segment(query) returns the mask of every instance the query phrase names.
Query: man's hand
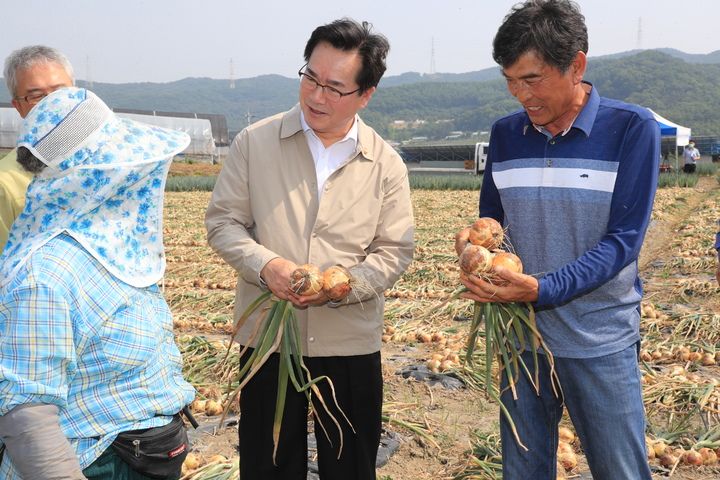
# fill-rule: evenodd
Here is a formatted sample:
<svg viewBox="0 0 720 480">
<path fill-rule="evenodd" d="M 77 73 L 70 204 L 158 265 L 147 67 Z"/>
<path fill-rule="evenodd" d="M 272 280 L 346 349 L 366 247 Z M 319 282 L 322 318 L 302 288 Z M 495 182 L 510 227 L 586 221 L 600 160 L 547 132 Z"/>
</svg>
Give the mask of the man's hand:
<svg viewBox="0 0 720 480">
<path fill-rule="evenodd" d="M 719 262 L 716 269 L 716 278 L 719 285 L 720 285 L 720 262 Z"/>
<path fill-rule="evenodd" d="M 460 297 L 487 303 L 492 302 L 508 303 L 515 302 L 532 302 L 538 299 L 539 288 L 537 279 L 531 276 L 515 272 L 503 267 L 493 267 L 493 273 L 509 283 L 505 286 L 499 286 L 485 281 L 474 275 L 461 277 L 461 283 L 471 291 L 464 293 Z"/>
<path fill-rule="evenodd" d="M 297 295 L 292 291 L 290 277 L 292 272 L 299 266 L 293 262 L 280 257 L 276 257 L 266 264 L 261 271 L 260 275 L 274 295 L 281 299 L 289 301 L 298 306 L 317 305 L 326 303 L 329 299 L 326 294 L 322 291 L 312 295 Z"/>
</svg>

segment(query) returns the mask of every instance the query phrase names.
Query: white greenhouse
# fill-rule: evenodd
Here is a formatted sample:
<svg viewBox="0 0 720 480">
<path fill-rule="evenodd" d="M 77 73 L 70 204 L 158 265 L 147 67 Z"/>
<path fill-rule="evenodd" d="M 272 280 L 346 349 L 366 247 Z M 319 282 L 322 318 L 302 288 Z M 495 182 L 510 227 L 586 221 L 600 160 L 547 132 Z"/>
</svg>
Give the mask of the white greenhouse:
<svg viewBox="0 0 720 480">
<path fill-rule="evenodd" d="M 212 124 L 210 119 L 187 116 L 173 116 L 177 115 L 189 115 L 183 114 L 157 115 L 153 112 L 145 111 L 131 111 L 116 110 L 116 114 L 121 117 L 171 130 L 181 131 L 190 135 L 191 143 L 180 155 L 200 161 L 215 163 L 219 160 L 218 150 L 214 136 L 222 135 L 222 132 L 213 132 Z M 18 133 L 22 120 L 16 110 L 11 104 L 3 103 L 0 107 L 0 152 L 6 152 L 15 147 Z M 227 137 L 227 131 L 223 134 Z"/>
</svg>

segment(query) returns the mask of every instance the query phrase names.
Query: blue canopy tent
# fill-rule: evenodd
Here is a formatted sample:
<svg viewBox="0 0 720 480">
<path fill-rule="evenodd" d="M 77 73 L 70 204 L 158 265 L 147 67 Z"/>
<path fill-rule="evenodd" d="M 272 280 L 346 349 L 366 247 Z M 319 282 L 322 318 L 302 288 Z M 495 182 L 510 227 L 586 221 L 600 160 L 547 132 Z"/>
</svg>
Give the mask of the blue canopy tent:
<svg viewBox="0 0 720 480">
<path fill-rule="evenodd" d="M 650 109 L 648 109 L 653 114 L 661 129 L 661 136 L 676 136 L 676 158 L 678 158 L 678 163 L 677 167 L 679 168 L 679 162 L 678 147 L 684 147 L 688 144 L 691 133 L 691 128 L 681 126 L 670 121 L 659 115 Z"/>
</svg>

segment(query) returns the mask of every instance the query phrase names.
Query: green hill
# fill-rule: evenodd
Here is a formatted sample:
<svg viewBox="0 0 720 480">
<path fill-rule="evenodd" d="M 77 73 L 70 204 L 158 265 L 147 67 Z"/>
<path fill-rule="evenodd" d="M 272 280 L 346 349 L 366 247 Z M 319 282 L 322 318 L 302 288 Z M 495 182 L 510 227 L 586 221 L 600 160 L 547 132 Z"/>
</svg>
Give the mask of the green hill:
<svg viewBox="0 0 720 480">
<path fill-rule="evenodd" d="M 417 136 L 441 139 L 456 131 L 469 132 L 487 131 L 496 119 L 517 109 L 520 105 L 509 94 L 497 67 L 467 73 L 427 75 L 413 72 L 384 78 L 368 107 L 360 113 L 362 117 L 388 139 L 400 141 Z M 589 59 L 586 79 L 597 87 L 601 95 L 645 106 L 675 122 L 692 128 L 693 135 L 720 135 L 720 51 L 705 55 L 690 55 L 670 49 L 628 52 Z M 92 88 L 112 108 L 140 109 L 157 111 L 225 114 L 232 135 L 253 121 L 289 109 L 298 101 L 298 80 L 273 74 L 251 78 L 234 80 L 235 88 L 229 88 L 229 81 L 205 78 L 188 78 L 170 83 L 94 84 Z M 9 101 L 6 89 L 0 89 L 0 101 Z M 78 80 L 79 86 L 84 86 L 84 81 Z"/>
</svg>

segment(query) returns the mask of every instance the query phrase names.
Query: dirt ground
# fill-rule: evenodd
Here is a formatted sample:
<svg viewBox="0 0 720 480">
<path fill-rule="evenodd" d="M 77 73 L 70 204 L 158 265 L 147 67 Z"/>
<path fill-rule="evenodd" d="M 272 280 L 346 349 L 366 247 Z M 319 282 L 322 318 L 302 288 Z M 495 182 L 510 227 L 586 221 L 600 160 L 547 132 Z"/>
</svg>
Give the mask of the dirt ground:
<svg viewBox="0 0 720 480">
<path fill-rule="evenodd" d="M 382 352 L 386 387 L 385 401 L 390 421 L 383 423 L 389 435 L 399 441 L 399 446 L 377 470 L 378 480 L 431 480 L 450 479 L 468 460 L 466 453 L 471 447 L 475 431 L 487 433 L 497 432 L 498 407 L 476 390 L 467 388 L 451 389 L 414 378 L 405 378 L 397 372 L 423 365 L 433 352 L 433 345 L 417 343 L 399 343 L 390 341 L 384 344 Z M 672 240 L 676 238 L 683 222 L 696 216 L 707 215 L 702 204 L 710 199 L 717 200 L 720 189 L 716 178 L 702 177 L 696 188 L 683 191 L 683 200 L 670 212 L 653 221 L 642 250 L 640 265 L 640 273 L 646 285 L 646 298 L 656 301 L 673 298 L 668 291 L 671 287 L 667 280 L 669 259 L 674 256 Z M 195 438 L 195 450 L 205 457 L 220 454 L 230 458 L 236 456 L 237 432 L 233 417 L 222 433 L 216 433 L 217 417 L 198 416 L 203 428 L 193 434 Z M 655 478 L 670 478 L 676 480 L 720 480 L 720 466 L 691 467 L 679 464 L 670 475 L 670 469 L 661 467 L 656 459 L 652 463 Z M 716 292 L 714 296 L 665 305 L 669 312 L 681 309 L 699 313 L 720 313 L 720 299 Z M 566 474 L 566 478 L 591 479 L 580 447 L 578 447 L 579 466 Z M 217 166 L 190 165 L 172 166 L 176 175 L 191 169 L 197 174 L 210 174 Z M 425 437 L 396 424 L 393 419 L 414 422 L 432 435 Z M 720 379 L 720 369 L 710 369 L 709 374 Z M 318 478 L 311 473 L 308 478 Z"/>
</svg>

